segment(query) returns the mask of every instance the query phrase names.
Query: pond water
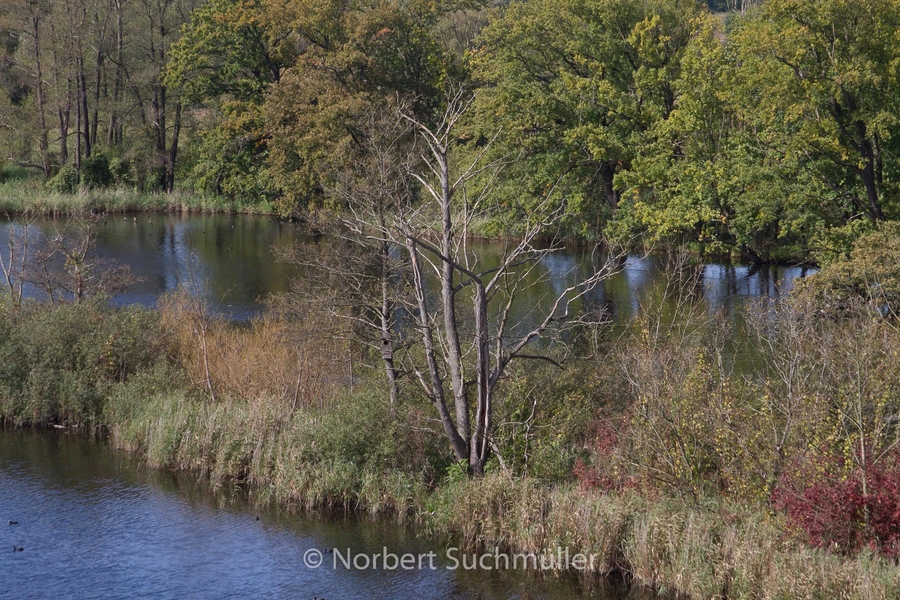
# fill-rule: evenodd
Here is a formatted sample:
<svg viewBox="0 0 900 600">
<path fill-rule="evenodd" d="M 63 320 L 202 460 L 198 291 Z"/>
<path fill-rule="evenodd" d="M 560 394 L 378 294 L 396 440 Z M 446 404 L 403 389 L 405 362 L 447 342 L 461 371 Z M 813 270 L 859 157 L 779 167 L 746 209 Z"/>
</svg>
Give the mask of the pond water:
<svg viewBox="0 0 900 600">
<path fill-rule="evenodd" d="M 114 450 L 105 443 L 56 432 L 0 430 L 0 598 L 284 598 L 340 600 L 355 599 L 492 599 L 647 598 L 641 591 L 616 589 L 574 576 L 541 578 L 521 570 L 452 570 L 446 547 L 433 545 L 396 526 L 348 519 L 313 518 L 250 505 L 241 490 L 226 489 L 215 492 L 194 477 L 179 477 L 137 465 L 128 455 Z M 385 548 L 391 554 L 436 555 L 431 569 L 427 559 L 420 570 L 347 569 L 329 548 L 353 557 L 359 567 L 365 563 L 356 556 L 382 554 Z M 309 551 L 323 551 L 323 565 L 312 569 L 303 562 Z"/>
<path fill-rule="evenodd" d="M 236 319 L 247 319 L 263 310 L 266 295 L 288 291 L 291 279 L 302 276 L 301 267 L 279 261 L 279 253 L 300 242 L 313 243 L 298 225 L 266 217 L 237 215 L 161 214 L 110 215 L 97 221 L 97 252 L 102 259 L 113 259 L 128 266 L 141 281 L 113 300 L 119 304 L 137 303 L 152 306 L 161 294 L 183 285 L 203 288 L 216 311 Z M 779 297 L 791 289 L 793 280 L 812 272 L 808 267 L 794 266 L 757 267 L 723 262 L 708 262 L 702 269 L 702 288 L 710 311 L 722 310 L 728 313 L 748 299 Z M 604 308 L 614 321 L 624 322 L 635 313 L 646 293 L 665 284 L 665 258 L 658 255 L 628 258 L 621 272 L 599 285 L 586 300 L 591 306 Z M 526 318 L 532 307 L 544 304 L 596 264 L 582 249 L 562 249 L 546 258 L 530 276 L 534 284 L 522 298 L 520 317 Z M 503 248 L 496 243 L 469 244 L 486 267 L 499 261 Z M 0 256 L 7 257 L 10 229 L 22 226 L 3 221 L 0 225 Z M 40 220 L 32 225 L 50 237 L 55 236 L 61 221 Z M 35 289 L 29 288 L 31 295 L 38 295 Z"/>
</svg>

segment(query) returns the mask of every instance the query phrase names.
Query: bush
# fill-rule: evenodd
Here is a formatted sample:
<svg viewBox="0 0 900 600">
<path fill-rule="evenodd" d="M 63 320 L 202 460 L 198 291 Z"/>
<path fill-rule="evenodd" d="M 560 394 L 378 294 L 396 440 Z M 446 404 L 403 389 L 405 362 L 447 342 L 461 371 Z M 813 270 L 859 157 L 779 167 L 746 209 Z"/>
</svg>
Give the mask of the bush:
<svg viewBox="0 0 900 600">
<path fill-rule="evenodd" d="M 856 305 L 863 304 L 884 315 L 900 313 L 900 222 L 890 221 L 881 224 L 877 230 L 859 237 L 854 243 L 850 254 L 838 257 L 813 276 L 798 282 L 795 296 L 810 303 L 817 312 L 832 314 L 841 314 L 852 310 Z"/>
<path fill-rule="evenodd" d="M 56 175 L 47 182 L 47 187 L 52 191 L 64 194 L 71 194 L 78 190 L 80 178 L 78 171 L 70 162 L 62 166 Z"/>
<path fill-rule="evenodd" d="M 159 360 L 164 353 L 157 334 L 157 315 L 152 311 L 136 307 L 113 309 L 98 301 L 76 305 L 47 306 L 28 304 L 19 312 L 8 311 L 0 312 L 0 335 L 0 414 L 19 423 L 30 424 L 59 423 L 78 426 L 98 426 L 107 400 L 114 386 Z"/>
<path fill-rule="evenodd" d="M 100 152 L 95 152 L 89 157 L 83 160 L 82 164 L 81 183 L 92 188 L 101 188 L 106 187 L 113 183 L 113 174 L 110 168 L 110 162 L 107 156 Z"/>
<path fill-rule="evenodd" d="M 121 158 L 112 158 L 109 163 L 109 169 L 114 182 L 118 186 L 134 186 L 134 179 L 132 176 L 132 171 L 131 164 L 127 159 Z"/>
<path fill-rule="evenodd" d="M 773 495 L 773 501 L 776 507 L 786 512 L 789 524 L 803 532 L 813 546 L 848 554 L 852 554 L 867 548 L 895 558 L 900 556 L 900 468 L 897 451 L 876 463 L 870 462 L 864 468 L 856 468 L 847 474 L 842 457 L 824 453 L 793 467 L 783 476 Z"/>
<path fill-rule="evenodd" d="M 526 475 L 549 481 L 561 481 L 572 478 L 572 468 L 585 439 L 590 433 L 590 426 L 597 409 L 598 379 L 591 363 L 587 361 L 566 366 L 562 369 L 543 361 L 518 362 L 510 366 L 506 379 L 495 394 L 494 403 L 499 426 L 493 437 L 505 467 L 517 475 Z"/>
<path fill-rule="evenodd" d="M 346 461 L 377 471 L 398 470 L 407 473 L 432 473 L 443 470 L 449 462 L 442 437 L 416 433 L 417 411 L 402 415 L 386 401 L 387 394 L 375 385 L 363 389 L 327 409 L 315 429 L 309 431 L 309 445 L 316 448 L 318 462 Z M 403 412 L 411 410 L 407 406 Z"/>
</svg>

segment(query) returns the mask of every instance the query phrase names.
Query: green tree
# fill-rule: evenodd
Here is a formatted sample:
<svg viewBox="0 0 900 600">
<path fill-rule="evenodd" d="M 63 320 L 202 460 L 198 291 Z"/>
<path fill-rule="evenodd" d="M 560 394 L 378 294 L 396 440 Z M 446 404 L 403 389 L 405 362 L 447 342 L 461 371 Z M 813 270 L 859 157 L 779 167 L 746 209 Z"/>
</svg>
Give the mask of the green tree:
<svg viewBox="0 0 900 600">
<path fill-rule="evenodd" d="M 682 56 L 691 37 L 693 20 L 703 13 L 700 5 L 691 1 L 655 0 L 650 2 L 599 0 L 534 1 L 510 5 L 482 33 L 479 46 L 473 53 L 474 72 L 486 88 L 477 103 L 481 131 L 492 131 L 499 122 L 503 128 L 499 148 L 505 152 L 521 152 L 526 156 L 507 181 L 505 210 L 512 224 L 527 206 L 521 204 L 521 197 L 541 198 L 551 188 L 567 199 L 575 220 L 569 224 L 571 234 L 596 235 L 606 220 L 619 208 L 622 190 L 616 176 L 629 169 L 656 122 L 669 118 L 678 101 L 675 85 Z"/>
<path fill-rule="evenodd" d="M 695 20 L 691 38 L 681 60 L 680 72 L 673 84 L 678 100 L 668 119 L 656 121 L 628 172 L 622 174 L 621 183 L 627 190 L 615 225 L 620 234 L 644 233 L 650 242 L 668 244 L 701 243 L 704 249 L 718 253 L 732 253 L 761 262 L 806 255 L 813 232 L 826 225 L 840 223 L 840 218 L 813 201 L 821 186 L 793 160 L 775 160 L 755 139 L 756 131 L 741 118 L 742 98 L 736 91 L 737 56 L 731 47 L 723 43 L 715 21 L 710 15 Z"/>
<path fill-rule="evenodd" d="M 740 61 L 734 99 L 755 144 L 774 160 L 797 164 L 797 169 L 814 177 L 826 189 L 815 199 L 843 211 L 845 221 L 859 214 L 873 221 L 896 214 L 900 186 L 900 144 L 900 70 L 900 4 L 895 0 L 877 0 L 865 3 L 854 0 L 821 0 L 813 3 L 799 0 L 773 0 L 765 3 L 740 25 L 732 38 Z"/>
<path fill-rule="evenodd" d="M 193 174 L 199 186 L 233 198 L 257 198 L 274 193 L 265 171 L 268 148 L 268 137 L 263 119 L 262 108 L 265 94 L 295 60 L 296 54 L 290 27 L 272 18 L 266 2 L 259 0 L 213 0 L 193 11 L 183 36 L 171 49 L 164 80 L 168 86 L 179 91 L 191 106 L 202 110 Z"/>
<path fill-rule="evenodd" d="M 401 97 L 416 116 L 429 120 L 441 103 L 443 83 L 449 78 L 456 79 L 460 76 L 457 63 L 436 38 L 436 26 L 441 16 L 478 2 L 400 2 L 380 0 L 363 4 L 339 2 L 297 2 L 284 6 L 281 19 L 292 27 L 295 44 L 302 50 L 295 64 L 272 89 L 266 101 L 265 117 L 270 139 L 269 171 L 282 196 L 282 211 L 289 212 L 304 206 L 323 202 L 325 189 L 334 174 L 348 167 L 347 160 L 358 141 L 360 124 L 389 98 Z"/>
</svg>

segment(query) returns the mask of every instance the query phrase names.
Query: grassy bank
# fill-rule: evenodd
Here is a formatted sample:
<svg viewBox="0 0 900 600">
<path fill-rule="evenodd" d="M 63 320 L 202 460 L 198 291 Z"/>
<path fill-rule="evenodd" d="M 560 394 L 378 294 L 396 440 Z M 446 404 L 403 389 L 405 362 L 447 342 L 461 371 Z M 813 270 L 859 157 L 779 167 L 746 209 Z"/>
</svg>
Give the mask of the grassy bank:
<svg viewBox="0 0 900 600">
<path fill-rule="evenodd" d="M 250 485 L 256 499 L 311 510 L 351 511 L 412 525 L 428 536 L 477 550 L 498 548 L 515 553 L 553 552 L 560 546 L 595 557 L 593 575 L 619 574 L 638 585 L 695 598 L 893 598 L 900 594 L 900 572 L 893 561 L 869 553 L 837 554 L 807 546 L 767 504 L 739 498 L 736 494 L 690 493 L 704 488 L 695 477 L 684 480 L 683 493 L 638 485 L 598 487 L 589 476 L 576 481 L 570 462 L 557 467 L 566 444 L 559 437 L 578 423 L 565 425 L 593 395 L 621 386 L 616 362 L 591 364 L 576 376 L 551 377 L 533 368 L 547 402 L 560 416 L 542 411 L 540 421 L 554 426 L 523 444 L 529 476 L 513 475 L 494 462 L 484 478 L 470 479 L 451 461 L 425 404 L 411 399 L 391 407 L 377 377 L 357 376 L 351 392 L 347 364 L 354 350 L 343 340 L 315 335 L 321 326 L 315 313 L 288 321 L 275 312 L 239 328 L 209 316 L 189 296 L 177 295 L 162 302 L 159 313 L 136 308 L 113 310 L 98 302 L 50 307 L 26 303 L 19 311 L 0 302 L 0 417 L 21 426 L 47 425 L 102 430 L 120 447 L 153 467 L 194 472 L 218 486 L 237 480 Z M 516 473 L 521 436 L 497 437 L 509 468 Z M 685 384 L 700 400 L 716 386 L 699 386 L 696 371 Z M 517 379 L 506 392 L 511 396 L 526 395 L 533 382 Z M 699 357 L 677 346 L 672 351 L 695 365 Z M 639 357 L 644 349 L 632 343 Z M 662 356 L 657 347 L 648 356 Z"/>
<path fill-rule="evenodd" d="M 390 466 L 391 459 L 410 450 L 378 411 L 371 410 L 373 398 L 363 393 L 342 401 L 326 416 L 287 412 L 271 402 L 214 404 L 191 401 L 178 391 L 145 396 L 126 391 L 112 400 L 108 416 L 114 442 L 155 467 L 191 470 L 207 474 L 215 483 L 237 478 L 252 484 L 260 501 L 273 501 L 310 510 L 350 511 L 391 519 L 422 529 L 430 538 L 460 545 L 473 552 L 498 548 L 508 553 L 555 553 L 557 546 L 596 557 L 592 576 L 620 575 L 638 585 L 693 598 L 893 598 L 900 594 L 900 572 L 892 563 L 866 553 L 844 558 L 788 539 L 778 516 L 722 501 L 698 505 L 668 497 L 649 497 L 631 492 L 608 493 L 584 490 L 574 483 L 551 485 L 533 478 L 516 478 L 499 471 L 477 480 L 447 477 L 431 487 L 406 469 Z M 371 445 L 372 452 L 361 452 L 362 445 Z"/>
<path fill-rule="evenodd" d="M 169 194 L 158 192 L 143 192 L 130 187 L 112 187 L 93 189 L 83 187 L 72 194 L 49 190 L 41 181 L 34 179 L 13 179 L 0 184 L 0 215 L 17 216 L 65 216 L 95 213 L 148 212 L 214 212 L 260 214 L 275 214 L 274 207 L 264 201 L 253 204 L 235 202 L 219 196 L 179 190 Z"/>
</svg>

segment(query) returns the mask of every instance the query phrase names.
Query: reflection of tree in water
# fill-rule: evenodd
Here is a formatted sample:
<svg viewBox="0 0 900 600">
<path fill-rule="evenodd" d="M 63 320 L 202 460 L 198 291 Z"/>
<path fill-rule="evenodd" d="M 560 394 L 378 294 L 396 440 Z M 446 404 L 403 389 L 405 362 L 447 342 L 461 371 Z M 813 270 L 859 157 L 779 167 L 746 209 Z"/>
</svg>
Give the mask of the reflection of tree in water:
<svg viewBox="0 0 900 600">
<path fill-rule="evenodd" d="M 186 269 L 191 256 L 197 256 L 199 278 L 208 281 L 209 299 L 215 310 L 244 319 L 264 309 L 260 300 L 270 293 L 287 290 L 291 279 L 302 275 L 299 267 L 278 261 L 278 248 L 287 248 L 305 236 L 299 227 L 274 221 L 270 218 L 241 215 L 156 214 L 152 215 L 110 215 L 96 221 L 96 253 L 98 258 L 126 264 L 140 280 L 117 298 L 115 302 L 153 305 L 157 297 L 188 281 Z M 755 272 L 747 266 L 725 262 L 705 263 L 703 274 L 703 297 L 710 311 L 723 310 L 733 316 L 737 307 L 753 298 L 785 295 L 790 289 L 792 280 L 813 272 L 806 267 L 770 266 Z M 617 323 L 627 322 L 639 310 L 640 298 L 663 280 L 663 256 L 654 254 L 642 258 L 630 257 L 622 272 L 605 281 L 582 300 L 585 306 L 604 306 L 610 318 Z M 569 248 L 553 254 L 553 262 L 529 275 L 532 281 L 542 277 L 546 282 L 523 290 L 521 306 L 541 307 L 552 294 L 552 289 L 585 274 L 581 271 L 571 272 L 571 265 L 586 270 L 591 268 L 582 248 Z M 468 245 L 486 267 L 496 264 L 502 254 L 502 242 L 473 242 Z M 24 221 L 0 224 L 0 255 L 8 262 L 10 237 L 14 243 L 25 225 Z M 56 222 L 41 218 L 28 226 L 42 236 L 51 235 Z M 25 296 L 39 296 L 40 292 L 32 286 L 25 286 Z M 526 319 L 527 308 L 512 316 L 519 320 Z"/>
<path fill-rule="evenodd" d="M 115 259 L 102 256 L 97 251 L 98 220 L 94 218 L 72 218 L 38 227 L 29 222 L 7 228 L 6 256 L 0 256 L 0 266 L 13 303 L 17 305 L 25 294 L 53 303 L 66 301 L 78 303 L 95 296 L 113 296 L 124 291 L 138 280 L 127 266 L 121 264 Z"/>
<path fill-rule="evenodd" d="M 208 290 L 208 299 L 217 311 L 239 318 L 245 318 L 263 309 L 259 301 L 272 292 L 283 291 L 297 270 L 292 266 L 280 263 L 276 258 L 277 249 L 285 247 L 300 237 L 294 225 L 275 221 L 270 218 L 222 215 L 171 214 L 122 218 L 111 217 L 105 221 L 99 240 L 100 252 L 108 256 L 116 256 L 146 278 L 144 283 L 131 289 L 121 300 L 152 305 L 160 294 L 190 285 L 189 269 L 193 268 L 199 281 L 203 281 Z M 193 259 L 197 264 L 190 268 Z"/>
</svg>

